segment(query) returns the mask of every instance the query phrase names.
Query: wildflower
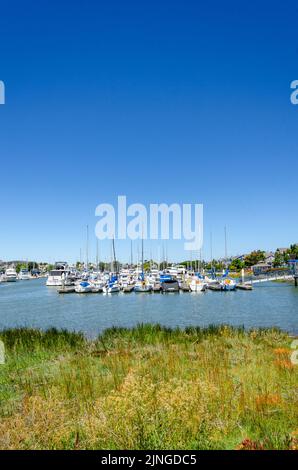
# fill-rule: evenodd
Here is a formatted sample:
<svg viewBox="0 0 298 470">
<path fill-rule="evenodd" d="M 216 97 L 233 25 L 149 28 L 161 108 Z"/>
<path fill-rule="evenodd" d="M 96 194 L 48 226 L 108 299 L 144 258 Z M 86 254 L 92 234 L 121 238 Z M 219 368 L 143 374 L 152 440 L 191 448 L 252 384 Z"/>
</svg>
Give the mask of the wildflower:
<svg viewBox="0 0 298 470">
<path fill-rule="evenodd" d="M 283 356 L 284 355 L 288 355 L 290 354 L 290 350 L 289 350 L 285 348 L 277 348 L 273 350 L 275 351 L 274 352 L 277 356 L 279 355 Z"/>
<path fill-rule="evenodd" d="M 277 359 L 279 360 L 275 360 L 274 363 L 275 365 L 282 369 L 292 370 L 294 367 L 294 365 L 289 361 L 291 360 L 287 360 Z"/>
<path fill-rule="evenodd" d="M 264 450 L 264 446 L 262 442 L 254 441 L 249 438 L 245 438 L 236 448 L 236 450 Z"/>
<path fill-rule="evenodd" d="M 298 450 L 298 430 L 297 430 L 293 432 L 292 431 L 291 436 L 289 450 Z"/>
<path fill-rule="evenodd" d="M 263 406 L 273 406 L 281 403 L 281 396 L 278 394 L 268 394 L 264 395 L 258 395 L 256 398 L 256 403 L 258 407 Z"/>
</svg>

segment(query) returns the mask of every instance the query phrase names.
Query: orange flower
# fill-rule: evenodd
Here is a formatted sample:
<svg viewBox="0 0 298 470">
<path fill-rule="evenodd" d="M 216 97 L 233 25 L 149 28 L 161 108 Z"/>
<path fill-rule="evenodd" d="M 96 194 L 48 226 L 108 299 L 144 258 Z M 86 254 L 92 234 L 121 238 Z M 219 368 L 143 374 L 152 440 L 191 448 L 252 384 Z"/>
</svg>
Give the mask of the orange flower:
<svg viewBox="0 0 298 470">
<path fill-rule="evenodd" d="M 273 406 L 278 404 L 281 403 L 282 400 L 280 395 L 278 394 L 267 394 L 265 395 L 258 395 L 256 398 L 256 402 L 257 406 Z"/>
<path fill-rule="evenodd" d="M 286 369 L 290 370 L 294 368 L 294 365 L 289 361 L 291 360 L 283 360 L 279 359 L 274 361 L 275 365 L 276 365 L 282 369 Z"/>
<path fill-rule="evenodd" d="M 274 353 L 277 355 L 288 355 L 290 354 L 290 350 L 285 348 L 276 348 L 275 350 L 274 348 Z"/>
<path fill-rule="evenodd" d="M 245 438 L 236 448 L 236 450 L 263 450 L 264 448 L 264 446 L 262 442 L 254 441 L 249 438 Z"/>
</svg>

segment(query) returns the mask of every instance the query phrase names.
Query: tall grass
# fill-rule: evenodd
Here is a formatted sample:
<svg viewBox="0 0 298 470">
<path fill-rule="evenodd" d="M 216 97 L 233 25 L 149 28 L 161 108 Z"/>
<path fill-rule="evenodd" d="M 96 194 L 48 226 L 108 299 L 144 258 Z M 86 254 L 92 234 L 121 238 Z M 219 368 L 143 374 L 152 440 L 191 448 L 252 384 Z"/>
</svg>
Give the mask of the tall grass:
<svg viewBox="0 0 298 470">
<path fill-rule="evenodd" d="M 157 325 L 143 324 L 131 329 L 111 327 L 94 340 L 87 340 L 82 334 L 52 329 L 45 332 L 29 329 L 16 329 L 0 332 L 0 338 L 6 345 L 6 363 L 0 367 L 0 449 L 213 449 L 290 449 L 298 445 L 298 378 L 297 367 L 290 362 L 290 337 L 276 329 L 258 329 L 254 330 L 212 325 L 207 328 L 170 329 Z"/>
</svg>

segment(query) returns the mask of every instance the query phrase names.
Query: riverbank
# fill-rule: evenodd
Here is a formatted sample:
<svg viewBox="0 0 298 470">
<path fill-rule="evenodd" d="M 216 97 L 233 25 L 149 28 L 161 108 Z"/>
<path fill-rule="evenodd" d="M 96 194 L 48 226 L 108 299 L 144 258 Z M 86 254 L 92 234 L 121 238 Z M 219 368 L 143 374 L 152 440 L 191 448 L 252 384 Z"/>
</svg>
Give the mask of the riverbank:
<svg viewBox="0 0 298 470">
<path fill-rule="evenodd" d="M 12 329 L 0 332 L 0 339 L 5 343 L 6 361 L 0 368 L 0 449 L 233 449 L 238 448 L 291 449 L 298 446 L 298 405 L 297 401 L 298 369 L 290 360 L 292 338 L 285 333 L 274 329 L 258 329 L 247 331 L 226 326 L 180 330 L 148 325 L 141 325 L 132 329 L 110 328 L 95 340 L 87 340 L 82 334 L 52 329 L 45 332 L 31 329 Z"/>
</svg>

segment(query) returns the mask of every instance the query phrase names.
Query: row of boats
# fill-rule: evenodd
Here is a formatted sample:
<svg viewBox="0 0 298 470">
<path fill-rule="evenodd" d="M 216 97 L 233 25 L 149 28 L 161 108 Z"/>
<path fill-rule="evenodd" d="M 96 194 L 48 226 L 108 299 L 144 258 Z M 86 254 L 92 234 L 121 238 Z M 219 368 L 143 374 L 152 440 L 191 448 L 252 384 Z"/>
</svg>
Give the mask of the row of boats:
<svg viewBox="0 0 298 470">
<path fill-rule="evenodd" d="M 32 279 L 32 276 L 28 269 L 21 269 L 19 273 L 18 274 L 14 268 L 8 268 L 4 273 L 0 274 L 0 282 L 15 282 L 18 280 L 28 280 Z"/>
<path fill-rule="evenodd" d="M 142 269 L 134 268 L 123 268 L 119 273 L 111 272 L 89 271 L 79 272 L 74 269 L 70 269 L 65 265 L 60 264 L 53 270 L 49 273 L 46 284 L 50 286 L 58 287 L 58 293 L 98 293 L 113 294 L 121 291 L 125 293 L 135 292 L 137 293 L 162 292 L 177 292 L 181 290 L 185 292 L 202 292 L 208 289 L 216 291 L 232 291 L 237 288 L 241 288 L 247 290 L 251 290 L 251 285 L 244 283 L 238 283 L 233 279 L 228 277 L 228 272 L 223 273 L 221 277 L 210 277 L 207 275 L 186 270 L 185 266 L 174 266 L 161 272 L 158 268 L 151 268 L 146 274 Z"/>
</svg>

